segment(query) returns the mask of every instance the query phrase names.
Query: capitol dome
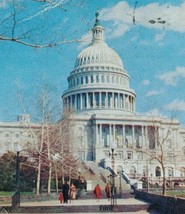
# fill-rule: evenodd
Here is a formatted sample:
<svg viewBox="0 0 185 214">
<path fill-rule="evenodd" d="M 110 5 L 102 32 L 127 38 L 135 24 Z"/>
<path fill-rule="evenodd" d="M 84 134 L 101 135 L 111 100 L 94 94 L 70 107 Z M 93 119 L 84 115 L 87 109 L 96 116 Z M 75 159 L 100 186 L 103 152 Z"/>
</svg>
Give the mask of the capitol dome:
<svg viewBox="0 0 185 214">
<path fill-rule="evenodd" d="M 96 16 L 95 23 L 92 29 L 92 41 L 90 45 L 79 53 L 76 59 L 75 65 L 73 69 L 68 77 L 68 89 L 64 92 L 62 97 L 63 101 L 64 109 L 68 110 L 72 109 L 78 112 L 83 114 L 84 111 L 94 111 L 95 109 L 99 112 L 111 110 L 111 115 L 113 111 L 119 114 L 125 113 L 128 114 L 133 114 L 135 111 L 135 100 L 136 96 L 134 91 L 130 88 L 129 83 L 130 77 L 126 70 L 124 69 L 122 61 L 118 54 L 104 42 L 104 29 L 100 23 L 99 18 L 99 13 L 97 10 Z"/>
<path fill-rule="evenodd" d="M 123 68 L 123 64 L 121 59 L 117 53 L 104 42 L 104 29 L 101 25 L 99 21 L 98 16 L 99 15 L 97 12 L 96 16 L 96 20 L 93 28 L 92 29 L 92 42 L 89 47 L 88 47 L 80 52 L 76 59 L 74 70 L 86 67 L 93 66 L 104 66 L 119 69 L 123 72 L 123 70 L 126 72 Z"/>
<path fill-rule="evenodd" d="M 101 43 L 92 43 L 92 45 L 87 48 L 80 53 L 76 59 L 75 68 L 78 68 L 82 66 L 84 67 L 85 65 L 88 66 L 100 65 L 101 66 L 113 66 L 117 68 L 123 69 L 123 64 L 121 59 L 119 56 L 113 49 L 109 48 L 107 44 L 103 42 Z"/>
</svg>

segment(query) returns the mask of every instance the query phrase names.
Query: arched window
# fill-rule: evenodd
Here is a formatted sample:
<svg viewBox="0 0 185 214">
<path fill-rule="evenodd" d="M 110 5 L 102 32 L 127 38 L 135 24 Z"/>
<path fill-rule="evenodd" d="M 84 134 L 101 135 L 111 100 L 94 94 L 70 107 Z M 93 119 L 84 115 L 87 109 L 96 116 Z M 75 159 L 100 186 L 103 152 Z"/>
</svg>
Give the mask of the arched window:
<svg viewBox="0 0 185 214">
<path fill-rule="evenodd" d="M 135 177 L 136 173 L 136 168 L 133 166 L 131 166 L 130 169 L 130 175 L 134 177 Z"/>
<path fill-rule="evenodd" d="M 155 171 L 156 177 L 162 176 L 161 175 L 161 171 L 160 167 L 156 167 Z"/>
</svg>

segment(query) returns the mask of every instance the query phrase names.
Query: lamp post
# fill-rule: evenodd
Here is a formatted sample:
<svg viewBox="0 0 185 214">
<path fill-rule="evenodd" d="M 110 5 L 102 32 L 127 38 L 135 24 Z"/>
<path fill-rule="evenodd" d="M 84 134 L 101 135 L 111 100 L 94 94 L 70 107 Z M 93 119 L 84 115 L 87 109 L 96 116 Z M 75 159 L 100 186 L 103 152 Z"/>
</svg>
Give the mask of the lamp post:
<svg viewBox="0 0 185 214">
<path fill-rule="evenodd" d="M 16 161 L 16 190 L 13 195 L 12 198 L 12 206 L 13 208 L 21 206 L 20 205 L 20 155 L 19 157 L 20 152 L 18 151 L 17 150 Z"/>
<path fill-rule="evenodd" d="M 112 181 L 111 196 L 111 205 L 115 206 L 113 205 L 115 205 L 116 195 L 115 180 L 115 171 L 114 173 L 115 169 L 114 171 L 115 163 L 115 156 L 118 154 L 114 153 L 114 148 L 111 148 L 111 152 L 109 153 L 109 157 L 111 157 L 112 172 Z"/>
<path fill-rule="evenodd" d="M 117 172 L 119 176 L 119 187 L 120 199 L 122 196 L 122 189 L 121 180 L 121 176 L 122 170 L 120 170 Z"/>
</svg>

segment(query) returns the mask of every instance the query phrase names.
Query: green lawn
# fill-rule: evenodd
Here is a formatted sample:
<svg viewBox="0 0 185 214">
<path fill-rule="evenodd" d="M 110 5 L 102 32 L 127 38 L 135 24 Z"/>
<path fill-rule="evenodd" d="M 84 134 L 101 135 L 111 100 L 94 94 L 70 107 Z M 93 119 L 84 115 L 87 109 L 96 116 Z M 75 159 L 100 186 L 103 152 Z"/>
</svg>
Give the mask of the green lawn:
<svg viewBox="0 0 185 214">
<path fill-rule="evenodd" d="M 12 196 L 13 192 L 0 191 L 0 196 Z"/>
<path fill-rule="evenodd" d="M 181 197 L 185 198 L 185 190 L 181 190 L 177 191 L 167 191 L 167 194 L 165 195 L 172 196 Z"/>
<path fill-rule="evenodd" d="M 0 191 L 0 196 L 12 196 L 14 192 L 12 192 Z M 35 193 L 32 192 L 21 192 L 21 195 L 31 195 Z"/>
</svg>

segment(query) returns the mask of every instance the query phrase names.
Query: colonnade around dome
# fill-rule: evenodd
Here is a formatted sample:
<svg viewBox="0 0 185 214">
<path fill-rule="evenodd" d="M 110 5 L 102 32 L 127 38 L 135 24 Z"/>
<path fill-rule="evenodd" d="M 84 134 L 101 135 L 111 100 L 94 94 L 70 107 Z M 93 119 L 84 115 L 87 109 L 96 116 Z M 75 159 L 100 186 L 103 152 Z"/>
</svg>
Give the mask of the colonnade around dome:
<svg viewBox="0 0 185 214">
<path fill-rule="evenodd" d="M 94 92 L 85 92 L 77 93 L 67 96 L 63 98 L 63 102 L 64 110 L 76 110 L 95 109 L 111 109 L 122 110 L 130 112 L 135 112 L 135 99 L 136 98 L 131 95 L 122 93 L 114 92 L 110 92 L 102 91 L 104 92 L 96 91 Z"/>
</svg>

